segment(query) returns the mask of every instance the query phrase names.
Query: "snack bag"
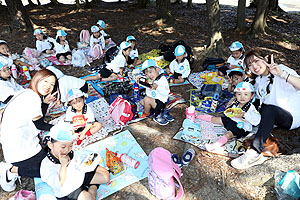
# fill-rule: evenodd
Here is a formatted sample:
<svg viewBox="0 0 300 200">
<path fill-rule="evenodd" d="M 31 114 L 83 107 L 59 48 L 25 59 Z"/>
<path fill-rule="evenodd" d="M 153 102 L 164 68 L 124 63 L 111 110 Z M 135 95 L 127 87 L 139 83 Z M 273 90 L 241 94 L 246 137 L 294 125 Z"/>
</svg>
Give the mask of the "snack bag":
<svg viewBox="0 0 300 200">
<path fill-rule="evenodd" d="M 79 128 L 84 127 L 86 126 L 86 122 L 87 120 L 84 115 L 77 115 L 72 118 L 72 122 L 75 128 Z"/>
<path fill-rule="evenodd" d="M 119 173 L 123 170 L 123 166 L 121 162 L 117 156 L 117 154 L 111 151 L 109 151 L 106 147 L 106 165 L 112 173 L 114 175 L 115 175 Z"/>
</svg>

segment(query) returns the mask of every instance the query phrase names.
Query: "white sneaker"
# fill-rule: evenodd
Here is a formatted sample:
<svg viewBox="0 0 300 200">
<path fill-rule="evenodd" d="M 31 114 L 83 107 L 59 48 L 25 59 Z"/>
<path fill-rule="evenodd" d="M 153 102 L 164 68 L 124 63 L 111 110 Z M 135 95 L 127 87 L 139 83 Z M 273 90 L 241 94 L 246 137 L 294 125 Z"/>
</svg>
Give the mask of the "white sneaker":
<svg viewBox="0 0 300 200">
<path fill-rule="evenodd" d="M 255 150 L 251 149 L 249 149 L 241 156 L 231 161 L 231 165 L 233 168 L 240 169 L 244 169 L 257 165 L 261 164 L 266 160 L 267 160 L 262 154 L 258 154 Z"/>
<path fill-rule="evenodd" d="M 9 192 L 14 191 L 16 188 L 16 186 L 15 182 L 18 178 L 20 181 L 20 176 L 17 176 L 19 175 L 15 173 L 11 173 L 9 170 L 12 166 L 13 165 L 9 164 L 3 162 L 1 163 L 0 164 L 0 171 L 1 177 L 0 182 L 1 186 L 4 191 Z"/>
</svg>

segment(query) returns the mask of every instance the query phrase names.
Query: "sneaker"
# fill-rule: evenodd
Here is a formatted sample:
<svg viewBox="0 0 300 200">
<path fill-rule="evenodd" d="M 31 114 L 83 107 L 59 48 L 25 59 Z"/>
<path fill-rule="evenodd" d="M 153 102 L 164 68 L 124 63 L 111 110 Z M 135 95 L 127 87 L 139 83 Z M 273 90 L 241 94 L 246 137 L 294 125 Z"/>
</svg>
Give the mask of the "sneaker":
<svg viewBox="0 0 300 200">
<path fill-rule="evenodd" d="M 162 125 L 166 125 L 170 122 L 165 118 L 164 117 L 162 114 L 160 114 L 156 116 L 156 118 L 155 116 L 153 120 L 159 124 Z"/>
<path fill-rule="evenodd" d="M 262 154 L 258 154 L 255 150 L 251 149 L 249 149 L 241 156 L 231 161 L 231 165 L 233 168 L 240 169 L 244 169 L 257 165 L 262 164 L 266 159 Z"/>
<path fill-rule="evenodd" d="M 169 121 L 170 122 L 174 121 L 174 117 L 170 115 L 168 111 L 167 111 L 163 113 L 163 117 Z"/>
<path fill-rule="evenodd" d="M 182 162 L 183 166 L 189 166 L 187 165 L 191 162 L 195 155 L 195 153 L 194 149 L 191 148 L 187 150 L 184 154 L 182 158 Z"/>
<path fill-rule="evenodd" d="M 13 173 L 12 173 L 8 170 L 10 169 L 12 165 L 3 162 L 1 163 L 0 164 L 0 169 L 1 177 L 0 182 L 1 186 L 4 191 L 9 192 L 13 191 L 16 189 L 16 185 L 15 182 L 18 178 L 20 181 L 20 177 L 17 174 Z"/>
</svg>

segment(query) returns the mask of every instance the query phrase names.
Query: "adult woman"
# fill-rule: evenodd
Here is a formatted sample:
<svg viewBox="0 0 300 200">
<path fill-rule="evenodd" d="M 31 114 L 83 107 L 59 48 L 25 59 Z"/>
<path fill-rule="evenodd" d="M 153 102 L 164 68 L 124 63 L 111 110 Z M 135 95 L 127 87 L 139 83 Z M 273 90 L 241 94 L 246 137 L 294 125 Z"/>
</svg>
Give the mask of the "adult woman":
<svg viewBox="0 0 300 200">
<path fill-rule="evenodd" d="M 259 128 L 249 150 L 243 155 L 238 158 L 231 161 L 231 165 L 235 168 L 240 169 L 244 169 L 255 165 L 262 164 L 265 160 L 261 153 L 263 150 L 265 142 L 270 135 L 274 125 L 286 129 L 293 129 L 300 126 L 300 104 L 296 103 L 300 100 L 300 77 L 295 71 L 281 64 L 274 63 L 273 56 L 264 56 L 263 52 L 258 49 L 254 49 L 247 54 L 245 58 L 245 62 L 247 66 L 247 70 L 249 70 L 255 81 L 255 88 L 257 97 L 261 103 L 260 109 L 261 117 Z"/>
<path fill-rule="evenodd" d="M 15 181 L 19 176 L 34 177 L 40 177 L 40 171 L 39 171 L 41 160 L 46 156 L 46 152 L 44 151 L 39 143 L 38 130 L 49 130 L 53 126 L 43 122 L 42 103 L 49 103 L 55 99 L 54 97 L 55 93 L 51 94 L 56 85 L 56 77 L 54 73 L 46 69 L 44 69 L 37 72 L 32 79 L 30 83 L 29 88 L 16 95 L 9 103 L 4 110 L 1 126 L 1 140 L 3 153 L 6 163 L 1 163 L 0 169 L 1 175 L 1 187 L 6 191 L 11 191 L 16 188 Z"/>
</svg>

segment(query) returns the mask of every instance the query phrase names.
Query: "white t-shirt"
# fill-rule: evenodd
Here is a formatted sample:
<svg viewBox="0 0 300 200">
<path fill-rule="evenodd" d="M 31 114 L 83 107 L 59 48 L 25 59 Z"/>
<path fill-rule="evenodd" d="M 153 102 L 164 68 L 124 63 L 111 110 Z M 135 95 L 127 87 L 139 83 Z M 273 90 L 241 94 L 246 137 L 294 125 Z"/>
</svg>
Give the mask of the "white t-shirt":
<svg viewBox="0 0 300 200">
<path fill-rule="evenodd" d="M 285 80 L 275 75 L 273 79 L 273 83 L 270 87 L 270 92 L 271 93 L 267 94 L 267 86 L 269 82 L 269 78 L 270 74 L 267 76 L 258 76 L 255 80 L 256 82 L 254 86 L 256 91 L 257 96 L 261 101 L 263 103 L 269 105 L 274 105 L 286 110 L 292 114 L 293 118 L 293 122 L 291 128 L 292 130 L 300 126 L 300 104 L 298 103 L 300 98 L 300 90 L 297 89 Z M 283 70 L 287 71 L 290 74 L 294 76 L 299 77 L 299 75 L 293 70 L 284 65 L 280 64 L 279 67 Z"/>
<path fill-rule="evenodd" d="M 126 60 L 126 59 L 123 53 L 122 54 L 122 50 L 120 50 L 120 51 L 116 57 L 109 63 L 108 62 L 106 68 L 109 69 L 113 70 L 114 73 L 120 73 L 120 68 L 125 67 L 127 63 Z"/>
<path fill-rule="evenodd" d="M 170 72 L 174 74 L 174 72 L 182 74 L 182 78 L 187 78 L 189 75 L 191 70 L 190 69 L 190 65 L 187 59 L 185 58 L 180 62 L 182 63 L 178 63 L 176 59 L 175 59 L 171 62 L 169 66 L 170 70 Z"/>
<path fill-rule="evenodd" d="M 42 181 L 46 182 L 53 190 L 56 197 L 60 198 L 66 196 L 80 187 L 83 183 L 85 175 L 85 172 L 75 167 L 75 163 L 74 165 L 71 163 L 76 161 L 74 154 L 74 157 L 69 164 L 67 168 L 66 174 L 66 178 L 64 183 L 62 187 L 59 180 L 59 173 L 61 166 L 61 164 L 56 164 L 50 160 L 47 156 L 42 160 L 40 168 L 40 172 Z"/>
<path fill-rule="evenodd" d="M 50 50 L 52 48 L 52 44 L 51 43 L 53 43 L 53 45 L 54 45 L 56 41 L 55 40 L 54 38 L 48 37 L 46 39 L 42 41 L 38 40 L 36 40 L 36 47 L 39 52 L 43 52 L 45 50 Z"/>
<path fill-rule="evenodd" d="M 24 88 L 16 82 L 14 78 L 10 78 L 9 80 L 1 80 L 0 78 L 0 101 L 4 102 L 10 95 L 15 95 L 19 92 L 23 90 L 24 90 Z"/>
<path fill-rule="evenodd" d="M 139 58 L 138 50 L 135 48 L 136 49 L 132 49 L 130 52 L 129 58 L 130 57 L 133 61 L 135 58 Z"/>
<path fill-rule="evenodd" d="M 39 116 L 43 116 L 41 108 L 41 100 L 39 95 L 30 89 L 25 89 L 27 90 L 23 92 L 9 103 L 3 113 L 3 117 L 1 125 L 1 140 L 4 157 L 7 163 L 12 163 L 22 161 L 32 157 L 40 152 L 41 148 L 38 137 L 39 132 L 32 120 Z"/>
<path fill-rule="evenodd" d="M 99 38 L 94 38 L 93 33 L 90 38 L 90 46 L 93 47 L 96 42 L 97 44 L 101 45 L 102 49 L 106 48 L 105 47 L 105 41 L 104 36 L 100 35 Z"/>
<path fill-rule="evenodd" d="M 106 34 L 104 30 L 100 30 L 100 32 L 103 37 L 108 36 L 108 35 L 107 32 Z"/>
<path fill-rule="evenodd" d="M 231 54 L 229 58 L 228 57 L 227 63 L 229 63 L 231 65 L 239 66 L 243 68 L 245 71 L 246 65 L 245 67 L 244 60 L 245 56 L 243 54 L 239 59 L 235 59 Z"/>
<path fill-rule="evenodd" d="M 170 93 L 169 84 L 165 76 L 161 74 L 162 75 L 159 75 L 158 79 L 153 82 L 154 83 L 155 83 L 159 86 L 155 89 L 157 90 L 153 90 L 149 88 L 146 88 L 146 95 L 152 98 L 157 99 L 164 103 L 166 103 L 167 102 L 169 93 Z"/>
<path fill-rule="evenodd" d="M 91 123 L 95 122 L 94 112 L 93 114 L 91 107 L 90 109 L 89 105 L 85 104 L 87 107 L 86 114 L 85 112 L 84 116 L 87 120 L 87 123 Z M 70 106 L 69 106 L 66 112 L 66 117 L 65 121 L 70 122 L 72 122 L 73 117 L 79 115 L 76 112 L 72 111 L 72 107 Z"/>
<path fill-rule="evenodd" d="M 55 44 L 55 48 L 56 54 L 64 53 L 68 52 L 72 52 L 71 51 L 67 41 L 65 39 L 65 44 L 62 45 L 56 42 L 53 44 Z"/>
</svg>

